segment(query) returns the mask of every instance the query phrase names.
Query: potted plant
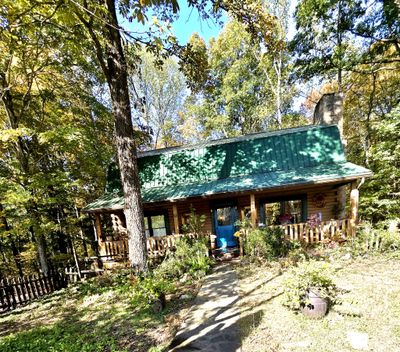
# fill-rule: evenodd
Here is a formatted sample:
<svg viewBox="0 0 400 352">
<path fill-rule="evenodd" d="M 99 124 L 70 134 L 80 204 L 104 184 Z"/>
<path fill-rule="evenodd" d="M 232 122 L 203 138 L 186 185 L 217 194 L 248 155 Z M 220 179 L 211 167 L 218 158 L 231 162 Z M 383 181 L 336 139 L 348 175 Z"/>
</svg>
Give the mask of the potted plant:
<svg viewBox="0 0 400 352">
<path fill-rule="evenodd" d="M 332 268 L 326 263 L 318 261 L 309 261 L 301 264 L 297 267 L 292 269 L 287 280 L 284 283 L 285 288 L 284 293 L 284 305 L 294 310 L 301 311 L 305 316 L 318 319 L 323 317 L 327 314 L 329 306 L 334 303 L 337 290 L 332 278 Z"/>
</svg>

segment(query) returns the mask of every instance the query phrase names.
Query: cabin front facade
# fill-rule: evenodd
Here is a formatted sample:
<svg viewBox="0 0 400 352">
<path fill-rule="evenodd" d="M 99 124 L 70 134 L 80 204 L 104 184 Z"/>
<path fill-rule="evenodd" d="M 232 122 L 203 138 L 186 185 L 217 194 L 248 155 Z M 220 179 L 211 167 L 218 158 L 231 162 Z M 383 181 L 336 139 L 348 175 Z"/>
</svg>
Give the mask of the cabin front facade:
<svg viewBox="0 0 400 352">
<path fill-rule="evenodd" d="M 334 125 L 295 128 L 273 132 L 252 134 L 240 137 L 214 141 L 196 145 L 153 150 L 141 153 L 138 158 L 138 163 L 142 190 L 148 250 L 151 255 L 162 255 L 166 248 L 170 247 L 174 237 L 182 233 L 182 227 L 193 208 L 198 215 L 205 215 L 204 232 L 216 236 L 216 247 L 228 247 L 237 245 L 234 235 L 236 220 L 251 219 L 253 227 L 278 225 L 283 226 L 288 237 L 313 242 L 335 234 L 348 235 L 357 222 L 358 202 L 358 189 L 362 179 L 371 175 L 369 170 L 346 161 L 338 128 Z M 118 171 L 109 172 L 106 192 L 103 196 L 86 207 L 86 211 L 95 214 L 97 236 L 101 256 L 108 258 L 119 255 L 126 255 L 127 250 L 123 199 Z M 320 231 L 307 229 L 306 221 L 311 217 L 318 218 L 321 222 Z"/>
</svg>

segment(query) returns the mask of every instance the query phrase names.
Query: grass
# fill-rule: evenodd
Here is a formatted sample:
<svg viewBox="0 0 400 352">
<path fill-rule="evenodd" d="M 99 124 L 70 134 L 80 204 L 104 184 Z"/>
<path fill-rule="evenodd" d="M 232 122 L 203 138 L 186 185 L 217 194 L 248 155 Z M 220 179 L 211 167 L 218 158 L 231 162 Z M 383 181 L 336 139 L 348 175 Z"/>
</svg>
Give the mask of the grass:
<svg viewBox="0 0 400 352">
<path fill-rule="evenodd" d="M 129 291 L 123 291 L 116 288 L 104 289 L 91 293 L 87 289 L 80 291 L 78 285 L 55 293 L 40 300 L 6 314 L 0 316 L 0 351 L 4 352 L 33 351 L 41 352 L 48 351 L 82 351 L 86 352 L 109 351 L 163 351 L 170 342 L 183 317 L 186 313 L 190 304 L 189 300 L 169 299 L 165 311 L 161 314 L 155 314 L 147 310 L 140 310 L 131 305 Z M 194 293 L 198 287 L 195 286 L 180 287 L 180 293 Z"/>
<path fill-rule="evenodd" d="M 386 351 L 395 352 L 400 350 L 400 260 L 389 256 L 377 256 L 336 262 L 336 284 L 343 290 L 340 297 L 342 303 L 334 306 L 326 317 L 320 320 L 311 320 L 298 313 L 289 310 L 282 305 L 283 282 L 287 275 L 277 264 L 267 266 L 262 269 L 249 266 L 240 269 L 240 288 L 243 299 L 242 303 L 246 309 L 246 320 L 241 323 L 242 345 L 242 351 L 261 351 L 265 352 L 280 351 L 325 351 L 356 351 L 351 347 L 347 334 L 354 332 L 368 334 L 368 351 Z"/>
</svg>

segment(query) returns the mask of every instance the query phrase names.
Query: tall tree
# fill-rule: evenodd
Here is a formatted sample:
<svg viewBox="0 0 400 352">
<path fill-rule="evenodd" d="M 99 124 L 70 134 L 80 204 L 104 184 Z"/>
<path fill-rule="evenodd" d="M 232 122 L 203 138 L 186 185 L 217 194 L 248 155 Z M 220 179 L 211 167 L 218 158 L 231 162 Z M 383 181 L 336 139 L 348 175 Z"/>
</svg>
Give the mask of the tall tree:
<svg viewBox="0 0 400 352">
<path fill-rule="evenodd" d="M 60 214 L 82 204 L 78 199 L 86 197 L 100 181 L 103 167 L 111 159 L 107 144 L 101 143 L 101 139 L 110 130 L 107 126 L 108 110 L 99 103 L 92 92 L 93 84 L 98 84 L 96 76 L 96 68 L 78 55 L 82 49 L 69 40 L 65 32 L 57 27 L 40 27 L 41 24 L 55 12 L 51 5 L 31 13 L 18 3 L 9 0 L 0 9 L 1 28 L 0 35 L 0 47 L 2 54 L 0 61 L 0 197 L 3 222 L 6 226 L 0 226 L 0 234 L 3 239 L 8 238 L 12 248 L 15 243 L 27 244 L 34 239 L 42 272 L 46 274 L 48 270 L 49 246 L 52 236 L 59 232 Z M 95 123 L 101 128 L 94 133 Z M 96 141 L 93 135 L 99 136 Z"/>
<path fill-rule="evenodd" d="M 188 120 L 197 115 L 200 124 L 205 126 L 204 133 L 215 137 L 242 134 L 268 129 L 283 128 L 282 114 L 288 111 L 288 107 L 292 98 L 292 90 L 288 84 L 288 77 L 287 52 L 285 48 L 287 26 L 283 17 L 282 22 L 276 20 L 271 22 L 269 27 L 264 30 L 275 34 L 268 36 L 268 42 L 261 38 L 255 38 L 245 30 L 245 25 L 237 21 L 228 22 L 218 37 L 210 41 L 208 51 L 205 45 L 196 35 L 192 36 L 189 42 L 195 52 L 205 64 L 198 66 L 196 70 L 186 72 L 194 88 L 193 92 L 195 96 L 188 99 L 186 112 Z M 267 9 L 263 10 L 268 14 Z"/>
<path fill-rule="evenodd" d="M 172 58 L 167 59 L 159 65 L 156 64 L 156 57 L 149 52 L 143 50 L 139 53 L 141 61 L 137 71 L 132 73 L 129 78 L 129 83 L 131 95 L 131 99 L 138 108 L 133 111 L 134 117 L 143 124 L 151 132 L 152 142 L 152 148 L 167 147 L 178 144 L 182 142 L 178 132 L 179 114 L 182 109 L 183 103 L 188 91 L 186 87 L 186 83 L 183 74 L 179 69 L 178 63 Z"/>
<path fill-rule="evenodd" d="M 375 1 L 347 0 L 301 0 L 297 6 L 295 15 L 297 32 L 292 42 L 291 46 L 297 56 L 296 61 L 297 73 L 298 78 L 309 79 L 317 75 L 330 79 L 335 75 L 338 83 L 338 89 L 342 92 L 343 74 L 355 68 L 357 64 L 395 62 L 400 60 L 399 42 L 400 34 L 400 28 L 399 11 L 394 0 Z M 387 51 L 392 46 L 395 50 L 388 58 Z"/>
</svg>

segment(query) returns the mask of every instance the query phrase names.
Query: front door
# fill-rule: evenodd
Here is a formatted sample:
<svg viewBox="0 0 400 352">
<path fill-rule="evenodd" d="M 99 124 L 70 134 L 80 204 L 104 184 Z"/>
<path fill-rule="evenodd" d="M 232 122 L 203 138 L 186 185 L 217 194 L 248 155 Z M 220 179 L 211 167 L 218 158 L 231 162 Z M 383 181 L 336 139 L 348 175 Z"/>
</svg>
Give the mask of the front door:
<svg viewBox="0 0 400 352">
<path fill-rule="evenodd" d="M 217 247 L 220 248 L 232 247 L 237 245 L 237 242 L 234 236 L 235 230 L 235 223 L 237 219 L 237 207 L 221 207 L 214 210 L 215 225 L 217 240 Z"/>
</svg>

